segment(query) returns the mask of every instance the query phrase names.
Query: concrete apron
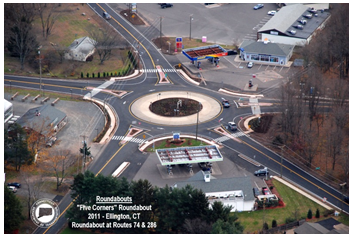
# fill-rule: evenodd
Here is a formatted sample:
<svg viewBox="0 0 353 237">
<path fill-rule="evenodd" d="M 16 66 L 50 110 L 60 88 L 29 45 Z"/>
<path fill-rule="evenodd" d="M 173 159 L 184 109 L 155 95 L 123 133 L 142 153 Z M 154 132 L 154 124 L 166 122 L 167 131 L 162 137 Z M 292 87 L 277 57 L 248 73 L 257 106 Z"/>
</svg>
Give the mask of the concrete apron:
<svg viewBox="0 0 353 237">
<path fill-rule="evenodd" d="M 202 123 L 211 120 L 217 116 L 221 111 L 221 104 L 215 98 L 202 94 L 193 92 L 179 91 L 169 91 L 167 92 L 159 92 L 146 95 L 134 101 L 131 107 L 131 111 L 133 115 L 144 121 L 156 124 L 169 126 L 192 125 L 197 124 L 197 113 L 189 116 L 177 117 L 166 117 L 154 114 L 149 109 L 150 104 L 156 101 L 169 98 L 179 98 L 192 99 L 201 103 L 203 107 L 199 113 L 199 123 Z"/>
</svg>

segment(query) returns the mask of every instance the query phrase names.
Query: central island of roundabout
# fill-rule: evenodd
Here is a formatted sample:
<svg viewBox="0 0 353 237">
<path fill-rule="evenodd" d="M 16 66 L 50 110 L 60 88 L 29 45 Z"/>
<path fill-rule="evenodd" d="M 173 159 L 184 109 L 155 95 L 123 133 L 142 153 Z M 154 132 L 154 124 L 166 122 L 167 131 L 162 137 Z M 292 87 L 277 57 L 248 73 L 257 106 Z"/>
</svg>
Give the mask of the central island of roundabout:
<svg viewBox="0 0 353 237">
<path fill-rule="evenodd" d="M 145 95 L 133 101 L 130 106 L 130 113 L 136 118 L 145 122 L 158 125 L 175 127 L 190 126 L 200 123 L 204 123 L 217 118 L 223 110 L 220 102 L 211 96 L 199 93 L 187 91 L 163 91 Z M 197 138 L 206 142 L 207 146 L 185 147 L 165 149 L 157 149 L 155 153 L 159 156 L 160 165 L 157 165 L 162 176 L 167 175 L 173 175 L 171 166 L 178 165 L 185 165 L 189 174 L 192 173 L 192 164 L 199 164 L 203 170 L 214 170 L 212 166 L 212 162 L 222 161 L 223 158 L 218 149 L 218 145 L 210 140 L 205 140 L 200 136 Z M 162 137 L 155 137 L 142 144 L 139 149 L 143 152 L 144 148 L 150 144 L 163 139 L 174 139 L 170 133 L 170 136 Z M 180 137 L 193 137 L 193 135 L 180 134 Z M 168 172 L 162 171 L 162 167 L 166 167 Z M 155 106 L 163 107 L 163 109 L 157 108 Z M 162 111 L 163 113 L 158 113 L 155 111 Z"/>
<path fill-rule="evenodd" d="M 139 119 L 148 123 L 169 126 L 182 126 L 195 125 L 198 118 L 198 123 L 202 123 L 210 121 L 216 118 L 222 112 L 222 108 L 221 103 L 214 98 L 210 96 L 204 94 L 186 91 L 165 91 L 161 92 L 158 92 L 145 95 L 133 101 L 130 106 L 130 111 L 134 117 Z M 151 108 L 156 102 L 161 101 L 167 99 L 176 99 L 181 103 L 176 103 L 171 116 L 163 116 L 153 112 Z M 189 115 L 183 116 L 178 115 L 177 108 L 182 108 L 185 104 L 183 106 L 183 100 L 194 101 L 198 103 L 198 107 L 194 113 Z"/>
</svg>

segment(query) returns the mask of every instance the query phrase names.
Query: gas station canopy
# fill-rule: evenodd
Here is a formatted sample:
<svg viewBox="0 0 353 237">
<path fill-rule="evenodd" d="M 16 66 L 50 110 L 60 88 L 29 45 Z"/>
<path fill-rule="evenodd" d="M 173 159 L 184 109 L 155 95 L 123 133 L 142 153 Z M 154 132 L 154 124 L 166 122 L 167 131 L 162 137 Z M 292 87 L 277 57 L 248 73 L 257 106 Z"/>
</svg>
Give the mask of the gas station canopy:
<svg viewBox="0 0 353 237">
<path fill-rule="evenodd" d="M 225 56 L 231 55 L 235 55 L 237 53 L 234 51 L 228 51 L 222 48 L 221 46 L 217 45 L 208 45 L 210 46 L 205 46 L 194 48 L 186 49 L 181 52 L 192 61 L 195 61 L 203 59 L 207 59 Z"/>
</svg>

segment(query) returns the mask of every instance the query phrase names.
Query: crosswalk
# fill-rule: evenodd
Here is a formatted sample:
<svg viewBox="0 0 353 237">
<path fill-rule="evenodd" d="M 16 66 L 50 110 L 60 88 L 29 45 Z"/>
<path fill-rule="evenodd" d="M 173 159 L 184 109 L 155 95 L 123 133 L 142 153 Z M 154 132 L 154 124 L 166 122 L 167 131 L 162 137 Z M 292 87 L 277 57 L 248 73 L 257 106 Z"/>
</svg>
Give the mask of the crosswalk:
<svg viewBox="0 0 353 237">
<path fill-rule="evenodd" d="M 114 136 L 110 139 L 113 140 L 119 140 L 128 142 L 132 142 L 140 144 L 144 142 L 146 140 L 132 137 L 120 136 Z"/>
<path fill-rule="evenodd" d="M 219 142 L 223 142 L 228 140 L 232 138 L 228 136 L 224 136 L 214 139 L 214 141 Z M 231 136 L 235 138 L 243 136 L 248 136 L 244 133 L 239 131 L 238 132 L 230 134 Z"/>
<path fill-rule="evenodd" d="M 158 69 L 141 69 L 140 71 L 143 73 L 157 73 L 158 71 Z M 162 69 L 163 72 L 176 72 L 176 69 Z"/>
</svg>

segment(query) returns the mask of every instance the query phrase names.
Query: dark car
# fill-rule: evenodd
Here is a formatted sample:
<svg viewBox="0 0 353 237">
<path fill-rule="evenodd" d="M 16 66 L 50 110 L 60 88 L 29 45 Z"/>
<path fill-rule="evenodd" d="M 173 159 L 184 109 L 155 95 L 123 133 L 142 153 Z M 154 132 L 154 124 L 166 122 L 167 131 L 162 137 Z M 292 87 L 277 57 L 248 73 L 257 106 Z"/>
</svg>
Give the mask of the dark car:
<svg viewBox="0 0 353 237">
<path fill-rule="evenodd" d="M 103 17 L 107 20 L 111 19 L 111 17 L 107 12 L 103 12 Z"/>
<path fill-rule="evenodd" d="M 7 186 L 13 186 L 17 188 L 20 188 L 21 186 L 21 184 L 16 182 L 12 183 L 8 183 Z"/>
<path fill-rule="evenodd" d="M 160 4 L 160 5 L 162 9 L 166 8 L 173 7 L 173 4 L 167 3 L 164 3 Z"/>
<path fill-rule="evenodd" d="M 229 108 L 230 106 L 230 104 L 228 100 L 223 100 L 222 103 L 224 108 Z"/>
<path fill-rule="evenodd" d="M 254 187 L 253 189 L 254 197 L 256 197 L 260 195 L 260 192 L 258 188 Z"/>
<path fill-rule="evenodd" d="M 264 187 L 262 189 L 262 193 L 265 195 L 270 195 L 270 190 L 269 192 L 268 188 Z"/>
<path fill-rule="evenodd" d="M 256 10 L 260 9 L 261 8 L 265 6 L 262 4 L 258 4 L 256 5 L 255 5 L 253 9 Z"/>
<path fill-rule="evenodd" d="M 268 176 L 268 172 L 269 173 L 267 169 L 261 169 L 254 172 L 255 177 L 256 176 L 265 175 L 267 174 Z"/>
</svg>

